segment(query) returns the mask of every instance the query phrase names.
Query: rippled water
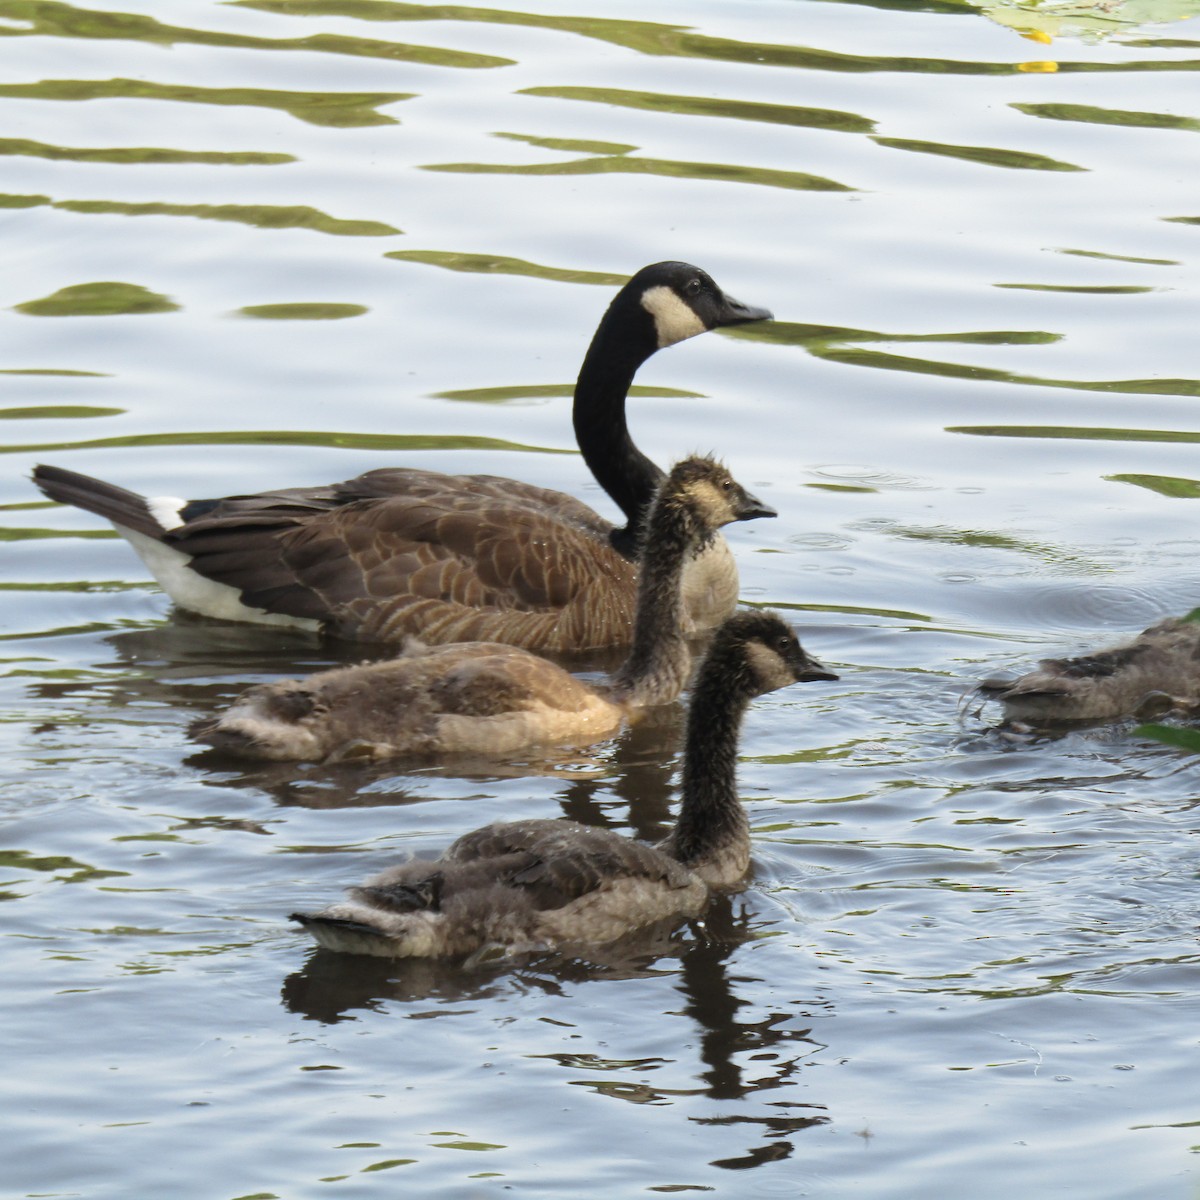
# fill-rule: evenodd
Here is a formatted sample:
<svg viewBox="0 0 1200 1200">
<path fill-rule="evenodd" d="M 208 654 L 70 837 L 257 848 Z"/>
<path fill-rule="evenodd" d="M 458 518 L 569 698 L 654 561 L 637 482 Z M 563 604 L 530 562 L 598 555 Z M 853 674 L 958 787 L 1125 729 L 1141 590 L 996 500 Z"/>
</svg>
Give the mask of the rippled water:
<svg viewBox="0 0 1200 1200">
<path fill-rule="evenodd" d="M 1108 641 L 1198 603 L 1200 546 L 1185 503 L 1200 496 L 1196 365 L 1200 23 L 1193 0 L 1096 5 L 806 2 L 605 4 L 594 18 L 562 2 L 506 9 L 348 0 L 192 0 L 87 8 L 45 0 L 0 0 L 0 151 L 7 268 L 0 280 L 4 660 L 3 933 L 7 1190 L 41 1196 L 573 1195 L 1199 1197 L 1197 767 L 1122 726 L 1012 742 L 964 699 L 977 678 Z M 785 609 L 842 682 L 766 696 L 749 715 L 740 783 L 755 826 L 753 880 L 700 923 L 646 935 L 582 963 L 548 956 L 475 971 L 317 954 L 282 914 L 322 903 L 401 853 L 428 853 L 490 819 L 563 814 L 645 837 L 665 828 L 675 793 L 679 714 L 669 711 L 587 757 L 502 765 L 484 776 L 390 767 L 233 769 L 190 746 L 183 730 L 251 681 L 298 673 L 354 653 L 302 635 L 218 625 L 174 614 L 127 547 L 91 516 L 45 504 L 26 478 L 34 461 L 61 463 L 147 492 L 198 495 L 335 480 L 387 462 L 513 475 L 606 504 L 573 450 L 567 396 L 587 339 L 614 286 L 642 264 L 671 256 L 699 262 L 738 297 L 774 308 L 777 322 L 687 343 L 647 364 L 631 411 L 636 438 L 660 463 L 713 447 L 782 517 L 735 530 L 745 598 Z"/>
</svg>

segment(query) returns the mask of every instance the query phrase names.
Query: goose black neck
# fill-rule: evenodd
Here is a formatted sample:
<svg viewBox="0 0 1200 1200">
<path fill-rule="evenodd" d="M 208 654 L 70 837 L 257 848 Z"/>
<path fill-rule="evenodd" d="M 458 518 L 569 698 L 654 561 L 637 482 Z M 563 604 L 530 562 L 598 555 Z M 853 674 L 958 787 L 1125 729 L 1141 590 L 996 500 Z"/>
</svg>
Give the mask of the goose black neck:
<svg viewBox="0 0 1200 1200">
<path fill-rule="evenodd" d="M 614 676 L 614 687 L 622 701 L 638 707 L 673 701 L 684 688 L 690 668 L 690 655 L 684 631 L 683 575 L 686 562 L 712 533 L 686 497 L 670 494 L 670 482 L 649 511 L 639 554 L 640 567 L 633 639 L 629 655 Z"/>
<path fill-rule="evenodd" d="M 625 401 L 637 370 L 658 348 L 652 317 L 624 291 L 615 298 L 596 331 L 580 371 L 574 393 L 573 422 L 577 443 L 591 472 L 626 517 L 627 527 L 613 531 L 613 544 L 625 557 L 633 559 L 646 512 L 664 473 L 634 445 L 626 423 Z"/>
<path fill-rule="evenodd" d="M 736 768 L 739 734 L 743 717 L 756 690 L 746 684 L 736 664 L 715 661 L 711 653 L 695 682 L 688 714 L 682 780 L 682 803 L 672 839 L 676 857 L 685 865 L 694 866 L 737 839 L 748 837 L 748 821 L 737 794 Z"/>
</svg>

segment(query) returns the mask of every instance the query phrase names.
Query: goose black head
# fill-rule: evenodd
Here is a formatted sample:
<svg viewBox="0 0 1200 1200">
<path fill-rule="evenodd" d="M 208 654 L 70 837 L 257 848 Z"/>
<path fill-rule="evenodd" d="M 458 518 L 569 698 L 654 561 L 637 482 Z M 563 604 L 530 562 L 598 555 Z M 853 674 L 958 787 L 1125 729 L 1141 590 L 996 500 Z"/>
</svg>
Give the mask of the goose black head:
<svg viewBox="0 0 1200 1200">
<path fill-rule="evenodd" d="M 767 309 L 745 304 L 726 294 L 705 271 L 689 263 L 668 261 L 644 267 L 634 275 L 623 291 L 653 319 L 657 348 L 662 348 L 715 328 L 771 319 L 773 314 Z"/>
</svg>

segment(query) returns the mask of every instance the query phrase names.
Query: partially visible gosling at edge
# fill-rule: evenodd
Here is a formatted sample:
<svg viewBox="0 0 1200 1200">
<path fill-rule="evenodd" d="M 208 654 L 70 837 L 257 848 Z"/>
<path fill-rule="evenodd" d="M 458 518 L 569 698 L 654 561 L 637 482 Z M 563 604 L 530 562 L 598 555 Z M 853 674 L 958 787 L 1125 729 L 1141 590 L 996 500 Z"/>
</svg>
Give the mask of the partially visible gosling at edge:
<svg viewBox="0 0 1200 1200">
<path fill-rule="evenodd" d="M 1113 720 L 1125 717 L 1151 718 L 1172 710 L 1190 710 L 1200 705 L 1200 609 L 1183 618 L 1171 618 L 1157 623 L 1124 644 L 1076 658 L 1042 660 L 1037 668 L 1014 680 L 990 679 L 978 685 L 981 695 L 1003 702 L 1006 723 L 1049 725 L 1079 721 Z"/>
<path fill-rule="evenodd" d="M 738 484 L 725 467 L 708 457 L 691 457 L 677 464 L 658 488 L 643 535 L 633 643 L 628 657 L 606 686 L 590 686 L 557 665 L 519 647 L 482 641 L 431 647 L 412 643 L 395 659 L 320 672 L 303 681 L 288 680 L 249 688 L 221 717 L 200 720 L 190 729 L 193 737 L 245 757 L 280 761 L 462 754 L 496 757 L 541 744 L 586 745 L 613 734 L 637 709 L 673 701 L 683 692 L 691 666 L 683 598 L 685 566 L 729 523 L 777 514 Z"/>
<path fill-rule="evenodd" d="M 414 860 L 388 870 L 349 893 L 349 900 L 313 914 L 292 914 L 324 948 L 383 957 L 461 957 L 484 950 L 515 953 L 575 944 L 603 944 L 657 920 L 699 915 L 713 891 L 738 885 L 748 869 L 750 852 L 749 822 L 736 790 L 737 745 L 742 718 L 752 697 L 798 682 L 837 679 L 804 651 L 790 629 L 775 613 L 747 612 L 730 617 L 718 630 L 699 670 L 688 713 L 679 815 L 672 833 L 656 847 L 565 819 L 537 819 L 489 825 L 457 839 L 438 861 Z"/>
</svg>

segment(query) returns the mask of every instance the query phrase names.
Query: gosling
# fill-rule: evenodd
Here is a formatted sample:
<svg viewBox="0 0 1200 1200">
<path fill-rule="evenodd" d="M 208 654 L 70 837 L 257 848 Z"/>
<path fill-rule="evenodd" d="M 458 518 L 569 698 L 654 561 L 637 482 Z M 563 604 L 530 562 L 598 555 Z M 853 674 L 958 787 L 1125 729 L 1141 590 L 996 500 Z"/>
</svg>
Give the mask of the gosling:
<svg viewBox="0 0 1200 1200">
<path fill-rule="evenodd" d="M 508 954 L 610 942 L 651 922 L 700 915 L 712 893 L 736 887 L 747 873 L 750 855 L 749 822 L 736 790 L 737 745 L 742 719 L 752 697 L 798 682 L 838 679 L 804 651 L 789 627 L 772 612 L 746 612 L 731 617 L 719 627 L 699 671 L 688 711 L 679 816 L 671 833 L 657 847 L 564 819 L 535 819 L 489 825 L 457 839 L 437 861 L 413 860 L 392 868 L 349 892 L 349 900 L 316 913 L 291 914 L 325 949 L 384 957 L 459 957 L 493 952 Z"/>
<path fill-rule="evenodd" d="M 1133 717 L 1148 719 L 1173 710 L 1189 711 L 1200 705 L 1200 609 L 1185 617 L 1162 620 L 1122 645 L 1075 658 L 1042 660 L 1037 668 L 1014 680 L 984 680 L 979 686 L 980 695 L 1003 702 L 1006 724 L 1048 725 L 1081 721 L 1102 721 Z"/>
<path fill-rule="evenodd" d="M 322 671 L 302 681 L 289 680 L 251 687 L 223 715 L 194 723 L 190 733 L 199 740 L 248 758 L 285 761 L 336 761 L 352 758 L 428 757 L 448 755 L 502 756 L 540 745 L 588 745 L 609 736 L 641 708 L 675 701 L 685 686 L 692 665 L 684 615 L 683 579 L 687 563 L 714 540 L 720 526 L 776 513 L 740 486 L 724 466 L 709 457 L 691 457 L 677 464 L 659 487 L 648 517 L 642 547 L 634 636 L 629 656 L 606 685 L 592 686 L 526 649 L 497 643 L 475 642 L 428 647 L 411 642 L 397 659 Z"/>
</svg>

